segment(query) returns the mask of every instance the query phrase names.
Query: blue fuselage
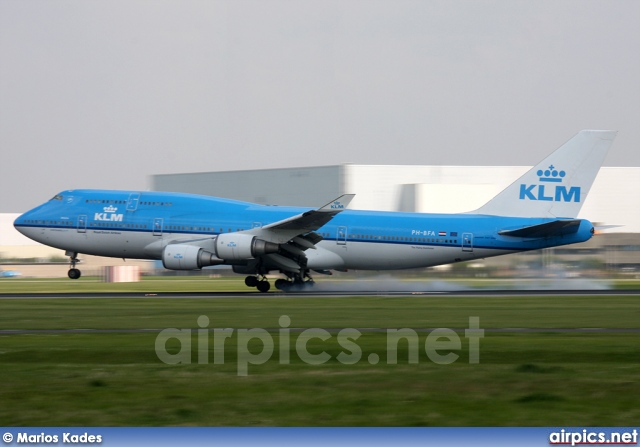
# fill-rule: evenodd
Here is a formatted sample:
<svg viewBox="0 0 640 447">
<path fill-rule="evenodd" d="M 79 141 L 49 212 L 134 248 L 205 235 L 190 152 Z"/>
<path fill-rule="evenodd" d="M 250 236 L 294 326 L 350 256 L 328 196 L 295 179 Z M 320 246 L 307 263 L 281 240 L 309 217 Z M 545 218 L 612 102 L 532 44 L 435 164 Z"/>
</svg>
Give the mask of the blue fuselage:
<svg viewBox="0 0 640 447">
<path fill-rule="evenodd" d="M 163 248 L 169 244 L 194 241 L 264 226 L 310 210 L 306 208 L 261 205 L 211 197 L 176 193 L 97 190 L 72 190 L 62 192 L 46 203 L 20 216 L 13 224 L 20 232 L 41 243 L 72 252 L 120 258 L 160 259 Z M 398 269 L 424 267 L 587 241 L 592 235 L 593 225 L 583 219 L 575 232 L 534 238 L 506 236 L 498 233 L 553 221 L 545 218 L 521 218 L 468 214 L 431 214 L 344 210 L 315 232 L 324 238 L 316 245 L 320 251 L 309 258 L 309 268 L 334 269 Z"/>
</svg>

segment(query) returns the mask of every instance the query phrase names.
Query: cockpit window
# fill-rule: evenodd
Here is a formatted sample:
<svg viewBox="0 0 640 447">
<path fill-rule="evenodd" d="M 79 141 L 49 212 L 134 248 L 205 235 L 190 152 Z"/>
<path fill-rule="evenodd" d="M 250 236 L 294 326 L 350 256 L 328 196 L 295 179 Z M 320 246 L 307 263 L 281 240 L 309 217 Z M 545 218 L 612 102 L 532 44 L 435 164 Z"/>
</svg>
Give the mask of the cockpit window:
<svg viewBox="0 0 640 447">
<path fill-rule="evenodd" d="M 57 195 L 55 196 L 50 200 L 54 200 L 61 201 L 63 200 L 63 196 L 61 195 Z"/>
</svg>

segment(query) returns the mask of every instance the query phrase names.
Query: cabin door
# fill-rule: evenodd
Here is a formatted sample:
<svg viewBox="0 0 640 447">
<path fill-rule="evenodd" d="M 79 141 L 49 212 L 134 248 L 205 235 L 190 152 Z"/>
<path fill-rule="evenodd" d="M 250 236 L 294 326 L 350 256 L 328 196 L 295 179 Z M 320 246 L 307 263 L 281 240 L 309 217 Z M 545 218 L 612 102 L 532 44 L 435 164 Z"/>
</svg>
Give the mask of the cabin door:
<svg viewBox="0 0 640 447">
<path fill-rule="evenodd" d="M 473 234 L 471 233 L 463 233 L 462 236 L 462 251 L 467 252 L 473 252 Z"/>
<path fill-rule="evenodd" d="M 139 202 L 140 194 L 138 193 L 131 193 L 128 199 L 126 209 L 131 212 L 136 211 Z"/>
<path fill-rule="evenodd" d="M 77 227 L 77 232 L 80 233 L 86 233 L 87 221 L 87 215 L 80 215 L 78 216 Z"/>
<path fill-rule="evenodd" d="M 338 245 L 346 245 L 347 243 L 347 227 L 345 226 L 341 226 L 337 228 L 337 232 L 336 239 Z"/>
<path fill-rule="evenodd" d="M 163 218 L 155 218 L 153 222 L 153 235 L 156 236 L 161 236 L 163 232 Z"/>
</svg>

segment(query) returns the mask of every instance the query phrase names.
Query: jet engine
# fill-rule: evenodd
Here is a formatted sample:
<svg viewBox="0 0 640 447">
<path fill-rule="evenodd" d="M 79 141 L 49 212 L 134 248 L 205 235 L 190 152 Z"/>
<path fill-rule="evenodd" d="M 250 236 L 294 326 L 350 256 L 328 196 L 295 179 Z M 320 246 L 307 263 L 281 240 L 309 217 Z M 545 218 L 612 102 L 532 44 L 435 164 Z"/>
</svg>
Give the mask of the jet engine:
<svg viewBox="0 0 640 447">
<path fill-rule="evenodd" d="M 222 264 L 226 261 L 233 261 L 250 259 L 267 254 L 278 252 L 279 248 L 278 244 L 262 240 L 247 234 L 229 233 L 220 235 L 213 239 L 213 250 L 207 250 L 196 245 L 180 244 L 169 244 L 162 250 L 162 260 L 165 268 L 175 270 L 196 270 L 208 266 Z"/>
<path fill-rule="evenodd" d="M 227 233 L 216 236 L 215 245 L 215 253 L 219 259 L 234 260 L 249 259 L 264 255 L 271 253 L 276 253 L 279 249 L 279 245 L 275 243 L 265 241 L 248 234 L 234 233 Z"/>
<path fill-rule="evenodd" d="M 164 249 L 162 255 L 163 264 L 166 269 L 179 270 L 196 270 L 208 266 L 220 264 L 225 261 L 216 257 L 215 254 L 209 252 L 200 247 L 183 244 L 169 244 Z"/>
</svg>

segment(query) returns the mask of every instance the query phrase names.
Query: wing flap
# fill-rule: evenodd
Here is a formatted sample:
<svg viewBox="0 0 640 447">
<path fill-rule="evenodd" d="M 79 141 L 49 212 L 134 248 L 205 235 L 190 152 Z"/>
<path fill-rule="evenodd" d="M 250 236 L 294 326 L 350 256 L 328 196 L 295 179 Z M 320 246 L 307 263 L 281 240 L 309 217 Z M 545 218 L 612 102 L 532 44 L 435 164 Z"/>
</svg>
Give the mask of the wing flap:
<svg viewBox="0 0 640 447">
<path fill-rule="evenodd" d="M 274 265 L 283 270 L 295 273 L 300 273 L 301 266 L 295 261 L 289 258 L 279 254 L 268 254 L 264 256 L 264 257 L 267 262 Z"/>
</svg>

